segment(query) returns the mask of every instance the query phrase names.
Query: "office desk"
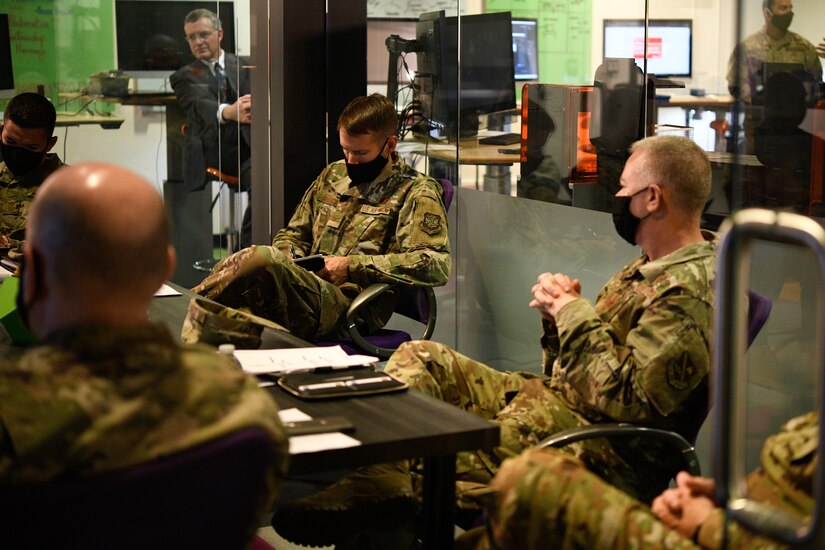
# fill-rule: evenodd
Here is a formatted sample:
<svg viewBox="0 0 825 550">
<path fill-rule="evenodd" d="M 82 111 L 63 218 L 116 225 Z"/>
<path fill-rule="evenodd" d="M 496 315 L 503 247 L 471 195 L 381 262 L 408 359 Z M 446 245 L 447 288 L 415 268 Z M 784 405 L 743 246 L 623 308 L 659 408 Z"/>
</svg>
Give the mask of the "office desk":
<svg viewBox="0 0 825 550">
<path fill-rule="evenodd" d="M 490 449 L 499 443 L 499 430 L 498 426 L 446 403 L 437 400 L 413 390 L 398 393 L 355 398 L 318 401 L 306 401 L 292 396 L 274 386 L 270 391 L 281 409 L 295 407 L 314 417 L 344 415 L 357 427 L 353 436 L 362 442 L 361 446 L 291 456 L 289 473 L 296 474 L 319 472 L 412 458 L 424 458 L 424 488 L 422 518 L 423 530 L 423 549 L 452 549 L 454 535 L 455 479 L 455 461 L 457 452 L 479 449 Z"/>
<path fill-rule="evenodd" d="M 87 125 L 99 125 L 104 129 L 118 129 L 123 123 L 125 119 L 117 116 L 98 115 L 94 115 L 84 112 L 71 114 L 67 113 L 57 113 L 55 127 L 63 127 Z"/>
<path fill-rule="evenodd" d="M 424 458 L 424 504 L 423 509 L 424 549 L 451 549 L 454 535 L 455 475 L 455 458 L 458 451 L 493 448 L 499 441 L 499 426 L 447 404 L 412 390 L 398 393 L 356 398 L 312 401 L 302 400 L 286 393 L 277 386 L 268 389 L 281 409 L 296 407 L 313 417 L 343 415 L 352 421 L 356 428 L 353 436 L 362 442 L 360 446 L 290 456 L 290 473 L 294 475 L 335 470 L 403 459 Z M 176 285 L 171 285 L 184 295 L 155 298 L 150 310 L 150 318 L 166 323 L 174 335 L 179 333 L 189 300 L 194 294 Z M 263 339 L 265 347 L 294 347 L 311 345 L 291 335 L 273 331 Z"/>
<path fill-rule="evenodd" d="M 459 142 L 458 151 L 458 165 L 471 165 L 487 167 L 483 185 L 484 190 L 509 194 L 510 175 L 509 166 L 520 162 L 520 154 L 506 153 L 500 153 L 498 149 L 518 149 L 520 144 L 504 145 L 491 145 L 481 144 L 476 140 L 465 140 Z M 435 161 L 429 172 L 434 177 L 448 179 L 457 184 L 456 145 L 434 140 L 428 143 L 416 138 L 399 142 L 397 149 L 402 154 L 418 154 L 425 155 Z M 444 164 L 450 162 L 450 167 Z"/>
<path fill-rule="evenodd" d="M 711 95 L 701 96 L 681 95 L 663 96 L 657 96 L 655 103 L 656 108 L 664 108 L 671 107 L 680 108 L 685 110 L 685 127 L 690 126 L 690 122 L 694 113 L 706 110 L 712 110 L 715 114 L 715 121 L 722 121 L 726 119 L 731 107 L 735 101 L 734 97 L 730 95 Z M 715 149 L 719 150 L 723 149 L 724 137 L 724 132 L 716 131 L 715 142 Z M 654 119 L 658 121 L 658 112 Z"/>
</svg>

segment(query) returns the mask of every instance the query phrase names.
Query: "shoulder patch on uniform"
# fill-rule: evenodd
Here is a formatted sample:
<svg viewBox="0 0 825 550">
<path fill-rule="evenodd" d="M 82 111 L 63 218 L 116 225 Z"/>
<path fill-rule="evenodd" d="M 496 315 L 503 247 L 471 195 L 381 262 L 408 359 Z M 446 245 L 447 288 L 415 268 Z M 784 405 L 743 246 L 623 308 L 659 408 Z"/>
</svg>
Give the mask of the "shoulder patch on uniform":
<svg viewBox="0 0 825 550">
<path fill-rule="evenodd" d="M 677 390 L 684 390 L 688 388 L 694 376 L 695 367 L 685 358 L 680 361 L 670 361 L 668 364 L 668 382 L 670 386 Z"/>
<path fill-rule="evenodd" d="M 420 223 L 420 229 L 429 235 L 436 235 L 442 231 L 442 220 L 440 215 L 432 213 L 425 213 L 423 219 Z"/>
</svg>

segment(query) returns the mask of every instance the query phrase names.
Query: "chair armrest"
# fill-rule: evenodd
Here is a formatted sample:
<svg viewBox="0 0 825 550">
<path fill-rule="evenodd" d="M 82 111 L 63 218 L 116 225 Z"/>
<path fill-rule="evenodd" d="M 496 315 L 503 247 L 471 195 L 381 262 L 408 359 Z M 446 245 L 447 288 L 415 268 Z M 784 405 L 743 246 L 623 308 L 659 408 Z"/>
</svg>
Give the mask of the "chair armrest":
<svg viewBox="0 0 825 550">
<path fill-rule="evenodd" d="M 551 447 L 558 448 L 587 439 L 619 437 L 623 438 L 646 437 L 656 439 L 672 447 L 679 452 L 685 466 L 685 470 L 692 475 L 697 476 L 701 475 L 701 471 L 698 458 L 693 445 L 676 432 L 653 428 L 644 427 L 625 423 L 607 423 L 574 428 L 559 432 L 539 442 L 536 447 L 540 448 Z"/>
<path fill-rule="evenodd" d="M 369 343 L 359 331 L 357 325 L 358 312 L 389 289 L 400 289 L 405 285 L 382 283 L 376 283 L 364 289 L 351 303 L 346 314 L 346 322 L 350 337 L 357 346 L 369 353 L 376 355 L 383 360 L 389 358 L 395 350 L 391 348 L 382 348 Z M 432 287 L 415 287 L 424 291 L 429 307 L 428 317 L 421 335 L 413 340 L 428 340 L 434 332 L 436 317 L 436 298 Z"/>
</svg>

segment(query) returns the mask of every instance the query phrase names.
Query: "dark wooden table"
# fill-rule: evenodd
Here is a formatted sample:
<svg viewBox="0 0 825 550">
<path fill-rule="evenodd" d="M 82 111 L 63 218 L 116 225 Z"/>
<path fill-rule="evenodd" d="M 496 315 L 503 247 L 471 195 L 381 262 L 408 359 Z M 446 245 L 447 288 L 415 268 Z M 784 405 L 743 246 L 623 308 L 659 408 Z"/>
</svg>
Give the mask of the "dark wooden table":
<svg viewBox="0 0 825 550">
<path fill-rule="evenodd" d="M 452 549 L 454 536 L 455 488 L 455 458 L 457 452 L 478 449 L 490 449 L 499 443 L 499 426 L 413 390 L 397 393 L 353 398 L 311 401 L 297 398 L 274 386 L 269 390 L 281 409 L 296 407 L 313 417 L 340 415 L 347 417 L 356 427 L 352 436 L 362 443 L 355 447 L 291 455 L 289 472 L 294 475 L 337 470 L 402 459 L 423 459 L 424 467 L 423 523 L 424 549 Z M 165 323 L 178 335 L 192 292 L 176 287 L 184 296 L 156 298 L 151 309 L 151 318 Z M 264 347 L 275 348 L 308 346 L 312 345 L 291 335 L 272 331 L 263 335 Z"/>
</svg>

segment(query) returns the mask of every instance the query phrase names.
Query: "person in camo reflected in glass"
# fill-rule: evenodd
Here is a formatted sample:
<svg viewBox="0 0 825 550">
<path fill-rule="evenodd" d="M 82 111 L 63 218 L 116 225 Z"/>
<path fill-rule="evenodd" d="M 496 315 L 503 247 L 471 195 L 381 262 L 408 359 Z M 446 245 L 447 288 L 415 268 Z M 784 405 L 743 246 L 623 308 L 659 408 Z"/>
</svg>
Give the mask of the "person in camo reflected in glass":
<svg viewBox="0 0 825 550">
<path fill-rule="evenodd" d="M 183 180 L 189 191 L 200 191 L 214 178 L 206 173 L 207 167 L 219 169 L 222 173 L 240 178 L 240 190 L 249 192 L 251 173 L 250 148 L 251 140 L 250 129 L 252 101 L 249 71 L 238 68 L 248 64 L 221 48 L 223 29 L 217 14 L 205 9 L 196 9 L 187 14 L 184 21 L 185 38 L 196 61 L 171 74 L 170 81 L 186 120 L 183 153 Z M 251 245 L 251 210 L 247 208 L 243 217 L 241 233 L 241 246 Z"/>
<path fill-rule="evenodd" d="M 56 110 L 47 98 L 35 93 L 22 93 L 12 98 L 5 108 L 3 122 L 0 128 L 0 202 L 0 247 L 16 246 L 23 237 L 22 231 L 25 227 L 28 210 L 38 188 L 47 177 L 64 164 L 56 153 L 49 153 L 58 140 L 53 134 L 56 120 Z"/>
<path fill-rule="evenodd" d="M 789 29 L 794 17 L 792 0 L 763 0 L 762 7 L 765 24 L 763 28 L 747 37 L 735 48 L 728 61 L 727 78 L 729 89 L 732 95 L 738 96 L 748 105 L 756 103 L 763 84 L 763 63 L 779 63 L 798 64 L 818 82 L 822 80 L 822 66 L 817 56 L 817 50 L 810 41 Z M 748 107 L 744 123 L 745 139 L 745 153 L 754 154 L 754 141 L 753 134 L 758 115 Z"/>
</svg>

